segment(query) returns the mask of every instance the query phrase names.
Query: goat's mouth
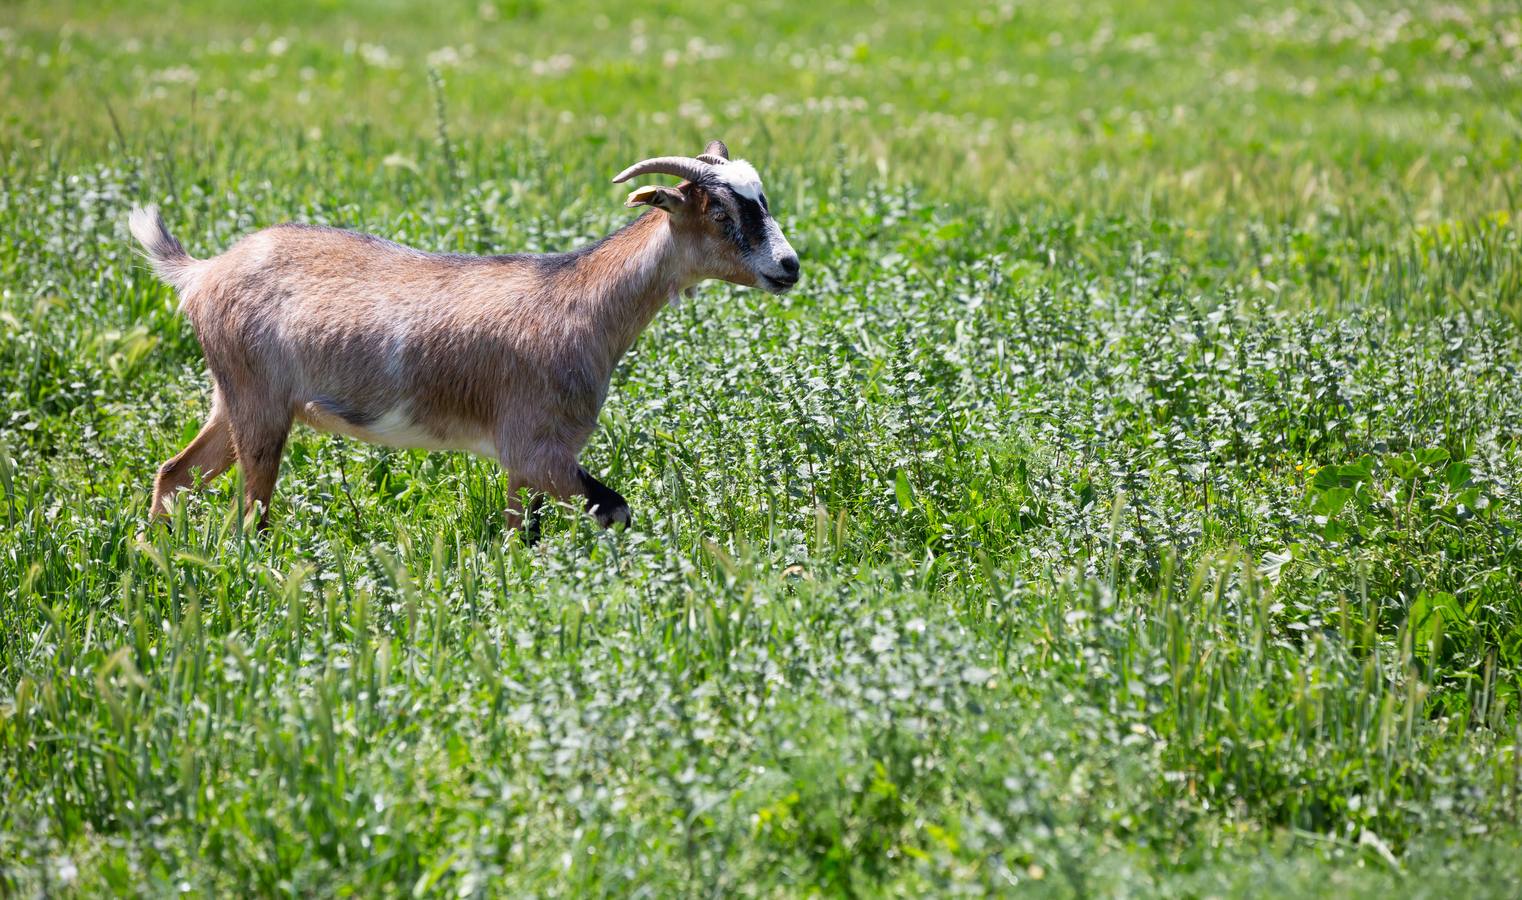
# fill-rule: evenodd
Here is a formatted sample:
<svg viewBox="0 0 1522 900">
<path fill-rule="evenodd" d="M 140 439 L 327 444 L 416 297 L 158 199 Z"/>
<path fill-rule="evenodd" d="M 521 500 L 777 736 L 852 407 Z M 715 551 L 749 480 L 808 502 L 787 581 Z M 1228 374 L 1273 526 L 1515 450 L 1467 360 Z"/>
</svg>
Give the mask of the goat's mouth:
<svg viewBox="0 0 1522 900">
<path fill-rule="evenodd" d="M 799 281 L 799 274 L 788 275 L 784 274 L 771 275 L 758 273 L 758 277 L 763 288 L 772 294 L 783 294 L 793 288 Z"/>
</svg>

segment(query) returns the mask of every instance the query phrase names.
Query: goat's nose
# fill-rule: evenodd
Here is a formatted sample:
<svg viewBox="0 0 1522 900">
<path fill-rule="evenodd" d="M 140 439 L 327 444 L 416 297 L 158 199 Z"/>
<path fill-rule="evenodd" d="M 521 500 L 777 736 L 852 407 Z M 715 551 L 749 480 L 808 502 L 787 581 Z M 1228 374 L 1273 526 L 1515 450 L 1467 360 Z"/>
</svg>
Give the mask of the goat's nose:
<svg viewBox="0 0 1522 900">
<path fill-rule="evenodd" d="M 783 271 L 789 276 L 796 278 L 800 270 L 800 263 L 797 256 L 789 256 L 780 260 L 780 265 Z"/>
</svg>

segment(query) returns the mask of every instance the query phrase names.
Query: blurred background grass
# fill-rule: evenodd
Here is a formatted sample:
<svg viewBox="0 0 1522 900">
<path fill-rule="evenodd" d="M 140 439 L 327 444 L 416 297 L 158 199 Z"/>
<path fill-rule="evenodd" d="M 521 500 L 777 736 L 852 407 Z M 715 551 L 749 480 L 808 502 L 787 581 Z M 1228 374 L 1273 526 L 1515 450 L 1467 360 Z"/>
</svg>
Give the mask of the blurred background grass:
<svg viewBox="0 0 1522 900">
<path fill-rule="evenodd" d="M 679 2 L 609 4 L 496 0 L 415 5 L 406 3 L 45 3 L 6 3 L 0 132 L 11 153 L 70 160 L 110 158 L 113 143 L 181 154 L 257 153 L 304 142 L 351 146 L 379 165 L 394 152 L 414 160 L 430 150 L 436 116 L 427 70 L 440 72 L 455 138 L 484 143 L 530 139 L 556 149 L 542 191 L 600 176 L 638 154 L 699 146 L 715 133 L 774 166 L 849 164 L 994 208 L 1039 201 L 1097 213 L 1116 209 L 1306 221 L 1336 216 L 1400 227 L 1514 209 L 1513 176 L 1522 130 L 1518 114 L 1519 21 L 1516 4 L 1013 3 Z"/>
</svg>

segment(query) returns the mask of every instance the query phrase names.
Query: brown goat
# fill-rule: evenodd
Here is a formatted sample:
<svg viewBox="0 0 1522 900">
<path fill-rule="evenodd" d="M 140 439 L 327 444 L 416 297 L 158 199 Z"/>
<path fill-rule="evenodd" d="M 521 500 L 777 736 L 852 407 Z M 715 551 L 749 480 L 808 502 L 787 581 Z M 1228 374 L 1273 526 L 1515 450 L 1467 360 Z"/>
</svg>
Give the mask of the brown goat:
<svg viewBox="0 0 1522 900">
<path fill-rule="evenodd" d="M 496 459 L 509 472 L 510 520 L 535 537 L 540 500 L 581 495 L 602 527 L 631 521 L 627 502 L 580 467 L 577 457 L 594 430 L 613 369 L 661 307 L 683 290 L 708 277 L 782 293 L 798 282 L 799 260 L 772 217 L 756 171 L 715 140 L 700 157 L 660 157 L 629 167 L 614 182 L 653 172 L 686 179 L 675 187 L 646 186 L 631 193 L 625 205 L 650 207 L 642 216 L 601 241 L 569 253 L 477 257 L 426 253 L 376 237 L 324 227 L 286 224 L 254 232 L 214 259 L 193 260 L 169 232 L 154 207 L 133 210 L 129 225 L 160 276 L 176 288 L 205 355 L 214 385 L 210 414 L 196 438 L 157 471 L 150 512 L 161 516 L 175 491 L 241 464 L 249 507 L 258 506 L 263 527 L 291 422 L 395 447 L 469 451 Z M 526 487 L 535 498 L 526 518 L 519 495 Z"/>
</svg>

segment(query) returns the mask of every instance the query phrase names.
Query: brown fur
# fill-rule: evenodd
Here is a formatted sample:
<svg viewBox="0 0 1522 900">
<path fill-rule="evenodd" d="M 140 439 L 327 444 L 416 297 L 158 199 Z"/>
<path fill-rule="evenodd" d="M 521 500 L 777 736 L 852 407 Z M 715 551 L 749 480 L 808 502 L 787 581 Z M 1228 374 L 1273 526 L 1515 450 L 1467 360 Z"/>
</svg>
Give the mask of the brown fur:
<svg viewBox="0 0 1522 900">
<path fill-rule="evenodd" d="M 429 254 L 366 235 L 310 226 L 280 225 L 248 236 L 217 257 L 198 262 L 188 257 L 155 217 L 159 234 L 143 237 L 135 213 L 133 231 L 143 240 L 161 273 L 181 290 L 183 304 L 204 352 L 215 386 L 211 412 L 200 434 L 158 472 L 150 510 L 160 515 L 176 490 L 194 485 L 194 470 L 209 481 L 236 461 L 243 466 L 247 501 L 266 516 L 291 421 L 380 443 L 492 454 L 509 473 L 515 514 L 521 487 L 562 499 L 583 492 L 577 457 L 594 430 L 613 368 L 663 305 L 680 291 L 707 277 L 753 286 L 759 281 L 711 213 L 706 189 L 684 182 L 666 198 L 671 209 L 654 209 L 592 247 L 565 255 L 481 257 Z"/>
</svg>

